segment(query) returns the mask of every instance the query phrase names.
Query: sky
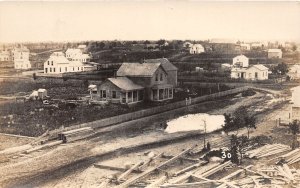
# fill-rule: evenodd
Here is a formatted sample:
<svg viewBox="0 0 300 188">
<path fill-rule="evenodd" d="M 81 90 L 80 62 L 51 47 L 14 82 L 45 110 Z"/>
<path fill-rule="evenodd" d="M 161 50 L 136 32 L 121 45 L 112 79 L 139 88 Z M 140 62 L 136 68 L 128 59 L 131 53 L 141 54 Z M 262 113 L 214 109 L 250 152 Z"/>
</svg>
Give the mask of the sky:
<svg viewBox="0 0 300 188">
<path fill-rule="evenodd" d="M 70 41 L 93 40 L 152 40 L 165 39 L 170 40 L 174 39 L 185 40 L 189 39 L 194 40 L 203 40 L 215 38 L 220 38 L 244 40 L 257 40 L 300 41 L 300 2 L 227 2 L 171 1 L 151 1 L 112 1 L 84 2 L 80 1 L 70 2 L 0 2 L 0 42 L 28 42 L 51 41 Z"/>
</svg>

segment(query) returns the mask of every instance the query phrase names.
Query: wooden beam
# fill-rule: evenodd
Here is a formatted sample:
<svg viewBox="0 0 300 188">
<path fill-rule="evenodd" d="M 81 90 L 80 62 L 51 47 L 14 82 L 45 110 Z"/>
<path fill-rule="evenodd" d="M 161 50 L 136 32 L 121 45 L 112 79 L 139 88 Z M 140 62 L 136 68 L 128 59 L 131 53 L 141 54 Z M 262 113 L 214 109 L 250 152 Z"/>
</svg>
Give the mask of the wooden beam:
<svg viewBox="0 0 300 188">
<path fill-rule="evenodd" d="M 127 176 L 134 170 L 135 170 L 145 162 L 140 162 L 134 165 L 126 171 L 120 175 L 117 179 L 118 183 L 121 179 L 122 180 Z"/>
<path fill-rule="evenodd" d="M 149 158 L 145 163 L 144 161 L 144 164 L 138 167 L 138 170 L 141 170 L 146 167 L 153 161 L 163 155 L 163 152 L 162 152 L 158 154 Z"/>
<path fill-rule="evenodd" d="M 143 178 L 150 174 L 157 169 L 162 167 L 176 160 L 182 156 L 190 151 L 193 147 L 192 147 L 190 148 L 189 148 L 183 151 L 177 155 L 165 162 L 155 167 L 153 167 L 146 171 L 135 177 L 133 177 L 129 179 L 123 183 L 116 187 L 121 188 L 126 188 Z"/>
<path fill-rule="evenodd" d="M 179 171 L 174 174 L 176 176 L 180 175 L 186 172 L 194 169 L 198 167 L 199 167 L 205 163 L 208 163 L 205 161 L 201 161 L 197 163 L 187 167 Z"/>
<path fill-rule="evenodd" d="M 165 175 L 161 177 L 154 182 L 147 186 L 146 188 L 157 188 L 158 187 L 165 182 L 168 178 L 169 177 Z"/>
<path fill-rule="evenodd" d="M 126 172 L 124 171 L 128 170 L 127 168 L 117 167 L 111 166 L 100 164 L 94 164 L 94 166 L 95 168 L 104 169 L 115 171 Z M 140 173 L 143 171 L 138 170 L 134 170 L 132 172 L 136 173 Z"/>
</svg>

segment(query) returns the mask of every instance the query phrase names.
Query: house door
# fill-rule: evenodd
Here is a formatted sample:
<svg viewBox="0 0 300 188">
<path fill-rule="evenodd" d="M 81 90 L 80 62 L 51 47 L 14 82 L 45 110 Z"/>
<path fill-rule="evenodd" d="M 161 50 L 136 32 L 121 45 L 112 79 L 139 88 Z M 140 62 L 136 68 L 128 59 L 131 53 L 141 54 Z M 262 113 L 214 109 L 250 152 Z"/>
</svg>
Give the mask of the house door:
<svg viewBox="0 0 300 188">
<path fill-rule="evenodd" d="M 244 75 L 246 74 L 242 72 L 241 74 L 241 78 L 242 78 L 246 77 Z"/>
</svg>

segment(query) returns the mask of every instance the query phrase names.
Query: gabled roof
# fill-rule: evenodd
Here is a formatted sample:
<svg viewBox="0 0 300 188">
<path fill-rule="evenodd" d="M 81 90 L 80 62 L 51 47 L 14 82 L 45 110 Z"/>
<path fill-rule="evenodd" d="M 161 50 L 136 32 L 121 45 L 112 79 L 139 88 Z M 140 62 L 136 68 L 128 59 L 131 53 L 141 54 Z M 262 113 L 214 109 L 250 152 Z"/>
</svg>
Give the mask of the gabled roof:
<svg viewBox="0 0 300 188">
<path fill-rule="evenodd" d="M 46 62 L 48 61 L 52 61 L 58 64 L 68 64 L 70 61 L 64 56 L 58 55 L 60 56 L 52 55 L 50 57 Z"/>
<path fill-rule="evenodd" d="M 161 65 L 161 63 L 123 63 L 117 72 L 117 76 L 127 76 L 144 77 L 152 77 L 153 75 L 156 71 Z"/>
<path fill-rule="evenodd" d="M 240 54 L 242 55 L 239 55 L 233 58 L 233 59 L 238 58 L 247 58 L 248 59 L 248 57 L 245 57 L 247 56 Z"/>
<path fill-rule="evenodd" d="M 268 52 L 282 52 L 282 50 L 280 49 L 268 49 Z"/>
<path fill-rule="evenodd" d="M 251 66 L 254 67 L 258 69 L 263 71 L 264 70 L 268 70 L 268 68 L 263 65 L 259 64 Z M 250 66 L 249 68 L 251 68 Z"/>
<path fill-rule="evenodd" d="M 109 81 L 122 90 L 128 91 L 135 90 L 143 89 L 144 87 L 141 86 L 132 82 L 131 80 L 126 77 L 118 77 L 114 78 L 108 78 Z"/>
<path fill-rule="evenodd" d="M 70 53 L 74 54 L 79 53 L 80 54 L 83 52 L 79 49 L 73 48 L 68 48 L 66 51 L 66 53 Z"/>
<path fill-rule="evenodd" d="M 144 61 L 147 63 L 161 63 L 162 67 L 167 71 L 178 70 L 178 68 L 171 63 L 167 58 L 159 58 L 157 59 L 148 59 Z"/>
</svg>

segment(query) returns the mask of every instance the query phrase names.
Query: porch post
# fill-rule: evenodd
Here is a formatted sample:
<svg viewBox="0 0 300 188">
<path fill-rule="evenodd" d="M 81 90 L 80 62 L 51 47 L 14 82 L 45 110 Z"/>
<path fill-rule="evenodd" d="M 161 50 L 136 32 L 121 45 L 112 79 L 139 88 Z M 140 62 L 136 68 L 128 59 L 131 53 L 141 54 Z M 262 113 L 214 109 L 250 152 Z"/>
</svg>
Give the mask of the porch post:
<svg viewBox="0 0 300 188">
<path fill-rule="evenodd" d="M 126 103 L 128 103 L 128 94 L 126 90 Z"/>
<path fill-rule="evenodd" d="M 134 90 L 130 92 L 133 94 L 131 94 L 132 98 L 132 102 L 135 102 L 133 100 L 133 96 Z"/>
<path fill-rule="evenodd" d="M 157 100 L 159 100 L 159 89 L 157 89 Z"/>
</svg>

